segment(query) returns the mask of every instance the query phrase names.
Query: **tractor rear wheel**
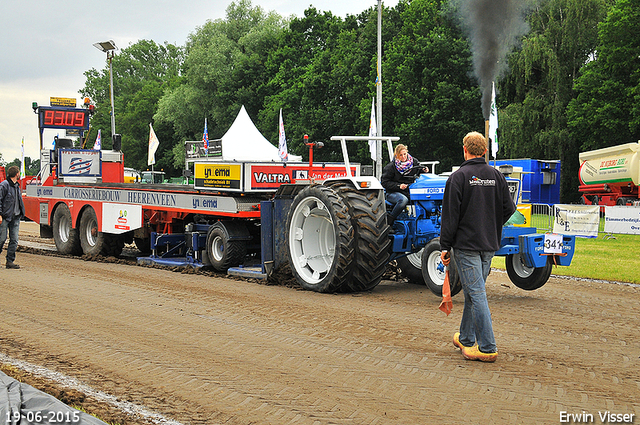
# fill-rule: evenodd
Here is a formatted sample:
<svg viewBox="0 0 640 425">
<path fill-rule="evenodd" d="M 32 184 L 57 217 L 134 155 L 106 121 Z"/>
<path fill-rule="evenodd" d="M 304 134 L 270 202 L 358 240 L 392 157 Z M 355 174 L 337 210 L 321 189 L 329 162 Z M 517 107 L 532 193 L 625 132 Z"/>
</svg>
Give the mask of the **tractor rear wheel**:
<svg viewBox="0 0 640 425">
<path fill-rule="evenodd" d="M 347 207 L 337 193 L 329 187 L 317 185 L 307 187 L 297 194 L 293 201 L 287 218 L 286 237 L 289 261 L 292 272 L 298 283 L 305 289 L 324 293 L 343 292 L 351 275 L 354 255 L 354 231 L 349 216 Z"/>
<path fill-rule="evenodd" d="M 524 290 L 534 290 L 543 286 L 548 280 L 551 274 L 552 268 L 552 264 L 549 257 L 544 267 L 536 268 L 526 266 L 521 254 L 513 254 L 511 255 L 507 255 L 505 260 L 507 273 L 511 281 L 518 287 Z"/>
<path fill-rule="evenodd" d="M 390 252 L 389 228 L 386 217 L 386 210 L 384 202 L 384 194 L 378 190 L 370 190 L 360 191 L 345 183 L 338 183 L 331 186 L 338 194 L 347 206 L 354 233 L 355 247 L 353 275 L 346 283 L 345 292 L 358 292 L 370 290 L 379 284 L 389 262 Z"/>
</svg>

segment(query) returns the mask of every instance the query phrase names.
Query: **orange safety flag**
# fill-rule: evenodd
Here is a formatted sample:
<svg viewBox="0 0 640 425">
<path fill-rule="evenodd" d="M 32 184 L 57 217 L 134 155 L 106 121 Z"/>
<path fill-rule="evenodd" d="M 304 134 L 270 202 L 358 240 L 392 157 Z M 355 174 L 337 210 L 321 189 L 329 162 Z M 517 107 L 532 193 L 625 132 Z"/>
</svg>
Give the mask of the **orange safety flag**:
<svg viewBox="0 0 640 425">
<path fill-rule="evenodd" d="M 450 286 L 449 277 L 449 270 L 447 266 L 444 282 L 443 284 L 442 291 L 443 298 L 439 308 L 442 311 L 448 316 L 452 310 L 452 302 Z"/>
</svg>

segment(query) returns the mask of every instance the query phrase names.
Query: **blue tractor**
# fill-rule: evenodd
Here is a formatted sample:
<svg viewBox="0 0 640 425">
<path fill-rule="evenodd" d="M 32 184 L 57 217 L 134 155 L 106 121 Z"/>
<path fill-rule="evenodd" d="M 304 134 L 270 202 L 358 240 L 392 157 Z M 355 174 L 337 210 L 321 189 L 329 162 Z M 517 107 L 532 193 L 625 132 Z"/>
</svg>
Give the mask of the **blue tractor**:
<svg viewBox="0 0 640 425">
<path fill-rule="evenodd" d="M 185 226 L 185 233 L 151 234 L 152 257 L 140 257 L 139 262 L 199 266 L 208 265 L 218 271 L 239 276 L 266 279 L 292 275 L 304 289 L 325 293 L 368 291 L 379 284 L 391 261 L 396 261 L 403 274 L 412 282 L 425 284 L 437 295 L 441 295 L 445 269 L 440 259 L 440 233 L 443 195 L 447 178 L 431 174 L 420 175 L 410 187 L 410 202 L 405 211 L 389 227 L 383 187 L 374 176 L 360 176 L 358 167 L 352 176 L 345 140 L 367 140 L 367 137 L 350 137 L 336 136 L 331 140 L 341 140 L 346 175 L 336 178 L 299 180 L 281 185 L 269 200 L 252 193 L 227 195 L 229 201 L 255 208 L 259 201 L 260 220 L 231 217 L 211 221 L 203 217 Z M 573 236 L 560 236 L 561 240 L 537 233 L 535 228 L 504 226 L 501 248 L 496 255 L 506 255 L 506 266 L 509 277 L 520 288 L 531 290 L 544 286 L 550 275 L 552 264 L 570 265 L 576 241 Z M 450 271 L 452 294 L 458 293 L 462 287 L 453 266 Z M 286 167 L 303 169 L 312 165 L 288 163 Z M 512 181 L 514 195 L 517 200 L 518 181 Z M 390 155 L 391 139 L 398 139 L 389 137 L 387 142 Z"/>
<path fill-rule="evenodd" d="M 287 258 L 294 276 L 303 288 L 319 292 L 352 292 L 372 289 L 380 282 L 389 262 L 395 260 L 405 276 L 412 282 L 426 284 L 434 294 L 441 296 L 446 269 L 440 259 L 439 237 L 441 225 L 442 203 L 447 177 L 422 173 L 410 187 L 410 202 L 406 209 L 391 226 L 387 225 L 384 192 L 378 180 L 373 177 L 353 176 L 348 172 L 344 178 L 326 180 L 321 183 L 295 187 L 282 187 L 275 196 L 275 202 L 284 202 L 289 207 L 283 237 L 288 249 L 279 258 Z M 507 274 L 515 285 L 526 290 L 533 290 L 545 285 L 551 273 L 552 265 L 570 265 L 575 246 L 575 236 L 560 235 L 560 241 L 537 232 L 535 228 L 505 225 L 500 249 L 496 254 L 506 256 Z M 451 294 L 455 296 L 461 289 L 461 283 L 454 267 L 450 271 Z M 519 180 L 507 179 L 513 196 L 517 201 Z M 342 141 L 347 170 L 349 165 L 344 138 L 335 138 Z M 263 223 L 263 232 L 268 231 L 270 223 Z M 280 205 L 273 207 L 274 212 L 283 209 Z M 278 229 L 274 229 L 277 241 Z"/>
<path fill-rule="evenodd" d="M 430 174 L 421 174 L 410 187 L 410 204 L 406 211 L 402 213 L 394 223 L 391 235 L 391 260 L 396 260 L 404 275 L 412 282 L 426 284 L 433 293 L 441 296 L 445 273 L 445 268 L 441 261 L 439 239 L 441 223 L 442 201 L 447 178 Z M 507 274 L 515 285 L 526 290 L 536 289 L 545 284 L 551 273 L 553 262 L 558 260 L 552 255 L 544 255 L 544 250 L 534 249 L 530 254 L 525 254 L 527 242 L 544 244 L 545 235 L 537 233 L 535 228 L 506 225 L 503 229 L 503 236 L 500 250 L 495 255 L 505 255 Z M 571 253 L 572 258 L 574 243 L 574 236 L 564 236 L 563 240 L 562 265 L 568 265 L 571 259 L 563 253 Z M 450 271 L 451 292 L 453 296 L 462 289 L 456 269 L 452 267 Z M 519 188 L 519 179 L 506 178 L 515 203 L 518 198 Z M 522 216 L 518 211 L 513 216 Z M 525 246 L 521 248 L 521 240 Z"/>
</svg>

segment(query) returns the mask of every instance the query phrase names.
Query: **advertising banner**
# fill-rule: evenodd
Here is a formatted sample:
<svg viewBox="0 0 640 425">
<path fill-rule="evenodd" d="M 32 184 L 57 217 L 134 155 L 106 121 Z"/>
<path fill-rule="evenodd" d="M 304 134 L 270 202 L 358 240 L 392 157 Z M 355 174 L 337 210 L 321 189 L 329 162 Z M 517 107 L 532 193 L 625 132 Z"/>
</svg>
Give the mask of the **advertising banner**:
<svg viewBox="0 0 640 425">
<path fill-rule="evenodd" d="M 194 168 L 194 182 L 196 188 L 213 189 L 219 189 L 234 190 L 238 191 L 242 189 L 242 164 L 216 163 L 195 163 Z"/>
<path fill-rule="evenodd" d="M 250 190 L 255 191 L 275 191 L 282 183 L 292 183 L 296 180 L 304 180 L 313 179 L 319 181 L 337 177 L 345 177 L 347 173 L 344 165 L 316 165 L 310 170 L 308 165 L 304 164 L 297 165 L 289 163 L 288 165 L 279 164 L 275 165 L 252 164 L 248 166 L 246 171 L 249 175 L 246 177 L 246 181 L 250 183 Z M 351 167 L 352 175 L 356 175 L 356 166 Z"/>
<path fill-rule="evenodd" d="M 627 234 L 640 234 L 640 207 L 616 206 L 605 206 L 605 223 L 604 230 L 606 233 Z"/>
<path fill-rule="evenodd" d="M 596 238 L 598 234 L 600 206 L 596 205 L 595 206 L 581 205 L 563 205 L 559 204 L 554 206 L 554 221 L 553 232 L 584 237 Z"/>
<path fill-rule="evenodd" d="M 131 230 L 134 230 L 142 227 L 142 205 L 102 203 L 102 231 L 114 234 L 121 234 Z"/>
<path fill-rule="evenodd" d="M 63 176 L 97 177 L 101 176 L 101 151 L 97 150 L 86 150 L 64 149 L 59 149 L 59 168 L 58 175 Z"/>
<path fill-rule="evenodd" d="M 335 164 L 319 163 L 310 169 L 308 164 L 287 162 L 277 163 L 228 163 L 222 162 L 214 163 L 204 162 L 200 163 L 196 162 L 194 166 L 194 188 L 199 189 L 213 189 L 226 191 L 247 192 L 275 192 L 280 185 L 294 183 L 298 180 L 306 180 L 313 179 L 317 181 L 322 181 L 330 178 L 343 177 L 347 175 L 344 164 Z M 359 163 L 351 166 L 351 173 L 355 176 L 359 175 Z"/>
</svg>

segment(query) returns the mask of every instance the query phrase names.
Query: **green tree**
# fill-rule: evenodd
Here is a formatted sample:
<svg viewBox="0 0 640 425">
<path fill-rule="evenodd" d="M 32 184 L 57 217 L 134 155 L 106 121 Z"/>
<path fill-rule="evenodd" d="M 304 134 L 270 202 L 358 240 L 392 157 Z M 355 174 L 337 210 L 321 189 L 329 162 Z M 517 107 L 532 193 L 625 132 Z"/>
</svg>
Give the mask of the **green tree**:
<svg viewBox="0 0 640 425">
<path fill-rule="evenodd" d="M 34 161 L 29 157 L 27 155 L 24 159 L 25 165 L 25 176 L 33 176 L 38 174 L 40 170 L 40 160 L 38 159 Z M 5 163 L 2 159 L 2 155 L 0 152 L 0 166 L 4 165 L 6 169 L 11 166 L 17 166 L 19 169 L 21 166 L 21 161 L 19 158 L 15 158 L 14 160 L 9 163 Z"/>
<path fill-rule="evenodd" d="M 159 45 L 149 40 L 141 40 L 123 49 L 112 60 L 113 73 L 114 103 L 116 122 L 116 131 L 122 135 L 122 149 L 125 159 L 125 165 L 138 169 L 146 169 L 149 131 L 149 127 L 157 108 L 157 104 L 166 89 L 179 82 L 183 56 L 182 48 L 167 43 Z M 109 63 L 100 71 L 92 69 L 84 73 L 87 79 L 84 88 L 79 92 L 84 96 L 90 97 L 96 104 L 96 112 L 92 118 L 91 125 L 94 130 L 90 134 L 84 146 L 91 147 L 95 142 L 98 128 L 102 130 L 102 149 L 112 148 L 109 83 Z M 155 130 L 161 143 L 156 155 L 157 168 L 165 168 L 169 175 L 176 173 L 170 154 L 168 159 L 164 159 L 166 152 L 172 150 L 172 130 L 168 127 L 160 125 Z"/>
<path fill-rule="evenodd" d="M 282 108 L 287 132 L 289 151 L 306 156 L 308 149 L 303 143 L 303 135 L 308 134 L 311 141 L 325 141 L 325 148 L 318 151 L 314 158 L 324 161 L 335 161 L 343 159 L 337 142 L 329 142 L 331 136 L 341 134 L 367 134 L 369 118 L 366 114 L 363 118 L 362 103 L 370 105 L 372 95 L 373 81 L 371 64 L 375 49 L 375 31 L 373 40 L 367 36 L 365 29 L 371 25 L 371 9 L 358 16 L 349 16 L 344 20 L 327 12 L 322 12 L 309 7 L 302 18 L 295 18 L 290 22 L 289 29 L 280 36 L 277 48 L 272 51 L 266 69 L 273 76 L 264 88 L 266 95 L 264 107 L 259 118 L 266 135 L 273 140 L 277 140 L 278 109 Z M 364 148 L 351 150 L 353 160 L 360 161 Z"/>
<path fill-rule="evenodd" d="M 401 30 L 389 44 L 383 56 L 384 124 L 384 133 L 400 136 L 414 154 L 422 160 L 437 160 L 441 162 L 439 169 L 446 170 L 462 162 L 461 143 L 462 137 L 470 130 L 483 128 L 480 94 L 476 81 L 471 78 L 472 72 L 471 55 L 467 40 L 444 11 L 442 1 L 415 0 L 402 5 L 402 10 L 398 17 L 402 22 Z"/>
<path fill-rule="evenodd" d="M 640 25 L 640 2 L 636 0 L 619 0 L 611 9 L 605 21 L 600 24 L 597 50 L 593 60 L 586 64 L 581 75 L 576 81 L 575 88 L 577 95 L 569 105 L 569 124 L 578 141 L 578 147 L 580 151 L 592 150 L 640 140 L 640 35 L 637 29 Z"/>
<path fill-rule="evenodd" d="M 501 155 L 508 158 L 561 159 L 561 201 L 572 202 L 578 199 L 577 189 L 578 165 L 577 155 L 578 147 L 576 138 L 567 128 L 567 106 L 575 95 L 572 89 L 574 80 L 595 49 L 597 37 L 597 25 L 606 12 L 606 0 L 548 0 L 535 8 L 528 18 L 532 30 L 523 40 L 521 49 L 513 53 L 508 60 L 510 71 L 506 78 L 498 85 Z"/>
<path fill-rule="evenodd" d="M 205 118 L 207 118 L 210 138 L 222 137 L 244 104 L 250 116 L 255 117 L 262 106 L 264 97 L 260 89 L 268 79 L 265 73 L 265 64 L 272 45 L 276 43 L 278 35 L 286 26 L 286 22 L 276 13 L 265 13 L 261 7 L 252 7 L 250 0 L 241 0 L 228 5 L 226 20 L 209 21 L 190 35 L 186 48 L 183 79 L 180 84 L 170 88 L 161 99 L 155 117 L 156 121 L 165 123 L 173 129 L 173 144 L 181 143 L 185 140 L 199 140 L 202 136 Z"/>
</svg>

